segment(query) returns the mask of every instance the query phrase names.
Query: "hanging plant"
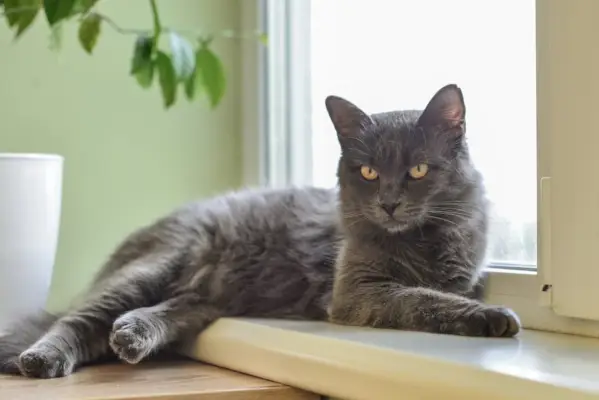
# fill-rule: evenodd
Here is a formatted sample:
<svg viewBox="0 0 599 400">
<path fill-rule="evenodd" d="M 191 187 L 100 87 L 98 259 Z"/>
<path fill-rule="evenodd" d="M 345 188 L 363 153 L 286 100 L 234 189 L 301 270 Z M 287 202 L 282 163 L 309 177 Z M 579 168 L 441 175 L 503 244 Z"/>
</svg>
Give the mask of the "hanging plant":
<svg viewBox="0 0 599 400">
<path fill-rule="evenodd" d="M 222 61 L 211 46 L 215 36 L 234 38 L 254 38 L 266 45 L 266 36 L 260 32 L 255 32 L 250 35 L 237 35 L 231 31 L 224 31 L 219 34 L 200 35 L 196 33 L 169 28 L 162 25 L 156 0 L 149 0 L 153 21 L 153 30 L 123 29 L 112 19 L 96 10 L 96 6 L 99 0 L 0 0 L 0 15 L 4 16 L 9 26 L 15 33 L 15 39 L 21 37 L 35 21 L 39 14 L 43 14 L 51 29 L 50 42 L 51 48 L 56 49 L 60 47 L 63 23 L 75 20 L 79 24 L 78 33 L 78 40 L 83 50 L 91 56 L 96 47 L 104 26 L 108 26 L 122 34 L 134 35 L 133 52 L 129 73 L 143 89 L 148 89 L 157 81 L 160 87 L 164 106 L 167 110 L 176 103 L 178 97 L 184 95 L 188 101 L 194 101 L 201 94 L 207 99 L 211 108 L 218 107 L 226 90 L 226 74 Z M 160 38 L 168 34 L 169 49 L 163 49 L 159 47 Z"/>
</svg>

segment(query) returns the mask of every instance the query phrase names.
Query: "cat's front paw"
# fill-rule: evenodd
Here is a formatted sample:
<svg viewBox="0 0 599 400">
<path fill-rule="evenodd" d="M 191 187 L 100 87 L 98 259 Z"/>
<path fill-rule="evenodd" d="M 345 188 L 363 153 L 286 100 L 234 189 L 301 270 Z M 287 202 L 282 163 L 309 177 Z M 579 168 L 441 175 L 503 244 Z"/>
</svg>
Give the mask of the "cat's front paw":
<svg viewBox="0 0 599 400">
<path fill-rule="evenodd" d="M 112 349 L 117 356 L 122 360 L 131 364 L 136 364 L 151 353 L 154 347 L 154 343 L 152 331 L 152 327 L 141 318 L 138 318 L 131 314 L 126 314 L 115 321 L 113 325 L 113 329 L 110 335 L 109 342 Z"/>
<path fill-rule="evenodd" d="M 485 326 L 484 332 L 485 336 L 494 337 L 512 337 L 519 333 L 521 326 L 520 320 L 515 312 L 508 308 L 496 306 L 489 306 L 481 311 L 479 317 L 482 318 Z"/>
<path fill-rule="evenodd" d="M 53 346 L 37 346 L 34 348 L 29 349 L 19 355 L 18 366 L 21 374 L 28 377 L 37 378 L 55 378 L 70 375 L 74 367 L 74 363 L 68 357 Z"/>
</svg>

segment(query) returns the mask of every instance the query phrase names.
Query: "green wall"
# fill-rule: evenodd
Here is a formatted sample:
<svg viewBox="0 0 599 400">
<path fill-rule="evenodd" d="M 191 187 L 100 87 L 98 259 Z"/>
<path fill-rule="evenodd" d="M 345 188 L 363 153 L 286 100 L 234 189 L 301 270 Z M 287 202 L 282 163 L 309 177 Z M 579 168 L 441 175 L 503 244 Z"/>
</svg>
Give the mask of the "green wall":
<svg viewBox="0 0 599 400">
<path fill-rule="evenodd" d="M 230 39 L 218 39 L 215 44 L 228 70 L 229 84 L 224 102 L 213 112 L 201 101 L 191 105 L 181 96 L 177 105 L 169 111 L 163 111 L 158 85 L 144 92 L 128 74 L 134 37 L 118 34 L 105 25 L 94 55 L 89 57 L 78 45 L 74 21 L 65 29 L 62 49 L 56 53 L 48 49 L 49 32 L 45 21 L 39 15 L 34 27 L 15 43 L 3 23 L 0 30 L 0 152 L 57 152 L 65 157 L 64 193 L 59 247 L 49 303 L 51 309 L 63 307 L 82 290 L 115 245 L 129 232 L 188 200 L 213 194 L 239 185 L 241 178 L 241 154 L 239 114 L 240 43 Z M 158 4 L 164 25 L 208 32 L 239 27 L 240 0 L 159 0 Z M 124 28 L 150 29 L 152 21 L 147 0 L 122 0 L 100 2 L 102 11 Z"/>
</svg>

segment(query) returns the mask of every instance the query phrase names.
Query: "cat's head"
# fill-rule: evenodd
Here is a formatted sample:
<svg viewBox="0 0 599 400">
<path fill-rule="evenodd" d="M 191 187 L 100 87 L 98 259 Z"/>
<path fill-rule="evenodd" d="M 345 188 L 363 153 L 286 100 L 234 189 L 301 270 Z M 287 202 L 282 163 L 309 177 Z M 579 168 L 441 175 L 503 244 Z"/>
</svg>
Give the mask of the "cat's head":
<svg viewBox="0 0 599 400">
<path fill-rule="evenodd" d="M 326 100 L 326 107 L 337 132 L 342 151 L 338 171 L 342 208 L 346 222 L 365 219 L 392 233 L 405 231 L 427 221 L 443 221 L 464 212 L 461 206 L 464 202 L 464 198 L 477 184 L 478 174 L 471 164 L 465 139 L 465 106 L 461 90 L 454 84 L 441 88 L 432 98 L 423 111 L 397 111 L 369 115 L 347 100 L 331 95 Z"/>
</svg>

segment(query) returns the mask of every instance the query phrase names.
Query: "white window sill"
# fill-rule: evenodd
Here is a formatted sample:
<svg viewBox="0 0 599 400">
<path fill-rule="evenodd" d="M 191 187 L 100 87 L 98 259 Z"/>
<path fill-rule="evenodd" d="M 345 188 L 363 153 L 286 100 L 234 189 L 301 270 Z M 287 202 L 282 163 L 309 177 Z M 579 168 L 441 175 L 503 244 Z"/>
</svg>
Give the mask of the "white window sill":
<svg viewBox="0 0 599 400">
<path fill-rule="evenodd" d="M 220 319 L 202 334 L 193 346 L 186 351 L 192 357 L 224 367 L 325 395 L 345 399 L 483 399 L 599 399 L 599 339 L 586 338 L 570 335 L 530 331 L 525 331 L 514 339 L 467 338 L 454 336 L 346 327 L 317 322 L 245 319 Z"/>
</svg>

